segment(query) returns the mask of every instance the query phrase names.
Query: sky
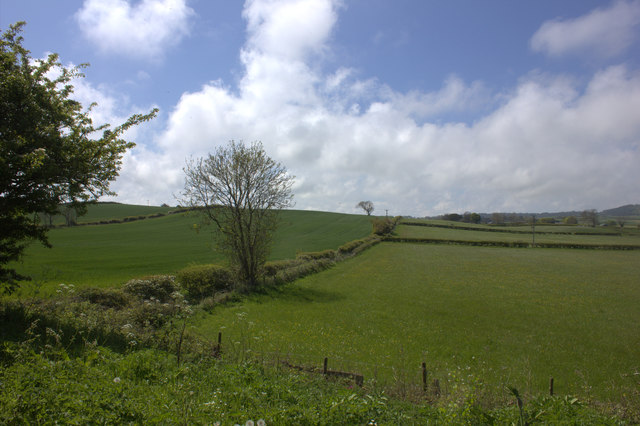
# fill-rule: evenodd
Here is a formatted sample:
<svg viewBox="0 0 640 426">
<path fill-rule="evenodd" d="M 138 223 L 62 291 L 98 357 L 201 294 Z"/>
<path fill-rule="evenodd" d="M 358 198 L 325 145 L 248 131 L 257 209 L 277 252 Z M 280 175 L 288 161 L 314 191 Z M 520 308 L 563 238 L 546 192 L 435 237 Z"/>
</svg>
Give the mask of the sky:
<svg viewBox="0 0 640 426">
<path fill-rule="evenodd" d="M 609 208 L 640 202 L 640 0 L 435 1 L 399 0 L 149 0 L 0 0 L 0 27 L 4 32 L 13 22 L 25 20 L 24 43 L 35 59 L 56 51 L 66 67 L 90 62 L 83 79 L 76 80 L 74 97 L 84 104 L 99 103 L 91 113 L 95 123 L 118 125 L 130 115 L 160 108 L 159 117 L 128 132 L 125 137 L 138 145 L 125 155 L 119 178 L 110 187 L 119 194 L 107 200 L 143 205 L 178 204 L 184 185 L 184 167 L 188 159 L 202 157 L 231 141 L 261 141 L 267 154 L 295 176 L 294 192 L 295 209 L 363 213 L 355 204 L 365 199 L 373 202 L 376 214 L 427 216 L 457 212 L 541 212 Z"/>
</svg>

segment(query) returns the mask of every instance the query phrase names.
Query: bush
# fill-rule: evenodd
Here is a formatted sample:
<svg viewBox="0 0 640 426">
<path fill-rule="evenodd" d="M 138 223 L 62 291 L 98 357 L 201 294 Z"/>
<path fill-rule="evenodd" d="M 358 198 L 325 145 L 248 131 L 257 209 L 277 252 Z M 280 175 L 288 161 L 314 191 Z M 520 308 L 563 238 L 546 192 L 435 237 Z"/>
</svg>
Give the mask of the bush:
<svg viewBox="0 0 640 426">
<path fill-rule="evenodd" d="M 263 272 L 266 277 L 271 277 L 275 276 L 278 272 L 298 266 L 304 262 L 300 259 L 285 259 L 287 260 L 270 261 L 266 262 L 263 266 Z"/>
<path fill-rule="evenodd" d="M 129 303 L 129 299 L 123 291 L 116 289 L 90 288 L 84 288 L 79 291 L 78 296 L 80 300 L 89 302 L 93 304 L 97 304 L 109 308 L 113 308 L 120 309 L 126 307 Z"/>
<path fill-rule="evenodd" d="M 234 282 L 232 272 L 227 268 L 217 265 L 195 265 L 185 268 L 178 272 L 177 279 L 184 290 L 186 290 L 190 298 L 195 299 L 200 299 L 204 297 L 211 296 L 218 292 L 226 290 L 231 288 Z"/>
<path fill-rule="evenodd" d="M 127 282 L 123 287 L 123 291 L 143 299 L 147 300 L 154 298 L 164 303 L 169 301 L 172 299 L 171 295 L 179 289 L 173 276 L 163 275 L 157 275 L 155 276 L 150 276 L 137 279 L 133 279 Z"/>
<path fill-rule="evenodd" d="M 373 233 L 377 235 L 385 235 L 390 234 L 393 230 L 393 222 L 388 219 L 372 219 Z"/>
<path fill-rule="evenodd" d="M 336 258 L 337 254 L 336 250 L 332 250 L 328 249 L 330 250 L 326 250 L 318 252 L 306 252 L 298 253 L 296 257 L 298 259 L 306 261 L 311 260 L 328 259 L 332 260 Z"/>
</svg>

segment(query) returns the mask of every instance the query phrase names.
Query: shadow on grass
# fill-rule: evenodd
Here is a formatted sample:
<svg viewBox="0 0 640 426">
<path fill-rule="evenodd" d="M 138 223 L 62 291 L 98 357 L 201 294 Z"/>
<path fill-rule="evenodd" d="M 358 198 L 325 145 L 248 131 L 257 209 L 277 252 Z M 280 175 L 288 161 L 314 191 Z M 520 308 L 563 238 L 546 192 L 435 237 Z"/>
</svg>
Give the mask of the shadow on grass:
<svg viewBox="0 0 640 426">
<path fill-rule="evenodd" d="M 331 303 L 345 299 L 344 295 L 334 291 L 328 291 L 305 287 L 293 284 L 289 284 L 282 286 L 263 287 L 260 291 L 250 296 L 250 300 L 257 303 L 264 303 L 269 302 L 275 299 L 299 303 Z"/>
<path fill-rule="evenodd" d="M 24 303 L 12 301 L 3 301 L 0 306 L 0 341 L 18 343 L 30 341 L 37 351 L 57 338 L 61 339 L 59 343 L 71 354 L 82 351 L 86 343 L 95 341 L 102 346 L 107 347 L 116 352 L 124 352 L 127 348 L 127 340 L 119 333 L 99 327 L 95 327 L 90 330 L 83 330 L 71 323 L 60 319 L 37 308 Z M 51 331 L 55 332 L 55 337 L 51 337 Z"/>
</svg>

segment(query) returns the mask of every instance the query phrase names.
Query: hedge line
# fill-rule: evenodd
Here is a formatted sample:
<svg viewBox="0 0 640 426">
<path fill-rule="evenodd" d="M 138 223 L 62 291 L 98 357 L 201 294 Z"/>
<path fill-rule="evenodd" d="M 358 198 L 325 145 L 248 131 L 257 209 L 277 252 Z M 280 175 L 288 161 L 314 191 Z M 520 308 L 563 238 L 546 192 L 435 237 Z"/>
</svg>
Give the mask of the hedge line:
<svg viewBox="0 0 640 426">
<path fill-rule="evenodd" d="M 532 243 L 522 242 L 488 241 L 447 240 L 439 239 L 401 237 L 386 237 L 384 241 L 392 242 L 407 243 L 447 244 L 460 245 L 498 247 L 521 248 L 525 248 L 532 247 Z M 534 247 L 539 248 L 554 248 L 577 249 L 612 250 L 640 250 L 640 245 L 602 245 L 588 244 L 566 243 L 536 243 Z"/>
<path fill-rule="evenodd" d="M 417 222 L 401 222 L 402 225 L 441 228 L 463 230 L 487 232 L 495 232 L 519 234 L 526 234 L 531 235 L 531 231 L 503 229 L 497 228 L 472 227 L 441 224 L 436 224 Z M 538 231 L 536 230 L 536 234 L 568 235 L 588 235 L 592 236 L 594 235 L 599 236 L 603 234 L 596 234 L 588 232 L 558 232 Z M 623 235 L 620 233 L 607 233 L 603 235 Z"/>
<path fill-rule="evenodd" d="M 338 250 L 328 250 L 317 252 L 303 252 L 298 254 L 295 259 L 291 259 L 267 262 L 264 266 L 264 282 L 271 284 L 282 284 L 294 281 L 307 275 L 321 271 L 329 268 L 341 261 L 358 254 L 383 240 L 375 234 L 365 238 L 348 242 L 339 247 Z"/>
<path fill-rule="evenodd" d="M 262 270 L 263 284 L 274 285 L 288 283 L 308 275 L 330 268 L 338 262 L 358 254 L 381 241 L 380 237 L 373 235 L 366 238 L 349 242 L 341 246 L 336 250 L 327 250 L 315 252 L 304 252 L 298 253 L 295 259 L 289 259 L 265 262 Z M 234 276 L 231 270 L 223 266 L 212 264 L 206 265 L 190 265 L 178 272 L 175 279 L 185 292 L 189 300 L 194 302 L 232 291 L 235 285 Z M 151 286 L 145 280 L 146 287 Z"/>
</svg>

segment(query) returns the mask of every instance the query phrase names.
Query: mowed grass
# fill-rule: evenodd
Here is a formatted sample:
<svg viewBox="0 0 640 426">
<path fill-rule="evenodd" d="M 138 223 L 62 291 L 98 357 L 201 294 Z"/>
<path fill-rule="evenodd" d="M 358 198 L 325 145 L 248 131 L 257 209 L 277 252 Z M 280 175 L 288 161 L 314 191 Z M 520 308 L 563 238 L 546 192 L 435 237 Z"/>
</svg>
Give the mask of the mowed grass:
<svg viewBox="0 0 640 426">
<path fill-rule="evenodd" d="M 498 241 L 531 243 L 533 238 L 532 233 L 520 233 L 527 228 L 520 228 L 518 233 L 504 232 L 488 232 L 486 227 L 475 230 L 403 225 L 396 227 L 396 236 L 410 238 L 424 238 L 445 240 L 482 241 Z M 609 233 L 569 234 L 564 234 L 568 231 L 556 229 L 552 227 L 536 227 L 535 243 L 567 243 L 599 246 L 604 245 L 640 245 L 640 234 L 613 235 Z M 583 231 L 574 229 L 573 232 L 581 232 Z"/>
<path fill-rule="evenodd" d="M 461 387 L 475 386 L 490 394 L 506 397 L 505 385 L 511 385 L 528 394 L 543 394 L 548 391 L 549 378 L 554 376 L 556 393 L 594 397 L 602 401 L 627 401 L 634 396 L 638 402 L 637 375 L 640 365 L 640 252 L 545 249 L 526 249 L 383 243 L 358 256 L 320 273 L 266 294 L 252 296 L 243 302 L 216 308 L 213 312 L 198 319 L 195 329 L 213 341 L 222 330 L 224 350 L 228 353 L 284 358 L 288 356 L 295 362 L 320 367 L 324 357 L 329 357 L 329 367 L 362 373 L 366 378 L 398 386 L 420 382 L 421 362 L 426 362 L 431 379 L 438 378 L 446 391 L 454 392 Z"/>
<path fill-rule="evenodd" d="M 54 229 L 48 233 L 53 248 L 49 249 L 35 242 L 28 249 L 22 262 L 16 265 L 19 272 L 34 277 L 34 283 L 23 283 L 21 294 L 30 295 L 35 284 L 42 284 L 44 293 L 50 292 L 60 283 L 73 284 L 77 286 L 118 286 L 131 278 L 155 274 L 172 274 L 189 264 L 220 263 L 225 262 L 223 254 L 216 250 L 213 238 L 214 227 L 202 227 L 197 232 L 193 226 L 201 221 L 196 214 L 183 213 L 156 218 L 117 224 L 95 225 Z M 281 216 L 281 225 L 276 234 L 270 258 L 274 260 L 295 257 L 297 252 L 317 251 L 336 248 L 345 242 L 364 237 L 370 233 L 371 227 L 370 220 L 366 216 L 304 211 L 282 211 Z"/>
</svg>

